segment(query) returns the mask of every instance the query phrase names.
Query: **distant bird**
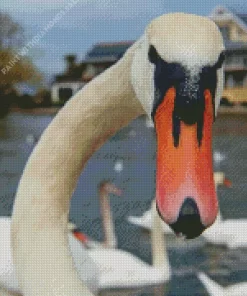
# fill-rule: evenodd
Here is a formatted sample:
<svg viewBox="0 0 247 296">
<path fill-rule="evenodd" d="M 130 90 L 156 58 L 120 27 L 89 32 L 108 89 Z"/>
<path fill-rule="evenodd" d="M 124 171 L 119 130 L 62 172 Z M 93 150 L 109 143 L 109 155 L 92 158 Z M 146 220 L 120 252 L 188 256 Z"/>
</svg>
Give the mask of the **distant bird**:
<svg viewBox="0 0 247 296">
<path fill-rule="evenodd" d="M 225 287 L 223 287 L 211 279 L 204 273 L 200 272 L 197 276 L 203 284 L 210 296 L 243 296 L 247 295 L 247 282 L 244 282 Z"/>
<path fill-rule="evenodd" d="M 117 239 L 115 233 L 115 228 L 112 217 L 109 200 L 109 194 L 113 194 L 117 196 L 121 196 L 123 192 L 112 183 L 108 181 L 101 181 L 98 187 L 99 199 L 102 220 L 104 236 L 104 241 L 100 242 L 92 239 L 80 231 L 78 231 L 76 225 L 69 223 L 69 227 L 73 232 L 75 237 L 83 243 L 85 247 L 90 248 L 117 248 Z"/>
<path fill-rule="evenodd" d="M 213 159 L 216 164 L 220 164 L 222 161 L 226 159 L 226 156 L 222 153 L 219 151 L 214 151 L 213 154 Z"/>
<path fill-rule="evenodd" d="M 114 165 L 114 170 L 117 172 L 121 172 L 123 169 L 123 161 L 121 160 L 117 160 Z"/>
<path fill-rule="evenodd" d="M 29 145 L 34 145 L 37 141 L 36 137 L 32 134 L 28 134 L 26 137 L 26 143 Z"/>
<path fill-rule="evenodd" d="M 13 210 L 12 223 L 12 234 L 13 256 L 18 279 L 25 296 L 56 295 L 64 296 L 73 295 L 92 295 L 81 280 L 74 266 L 67 238 L 67 222 L 71 197 L 82 170 L 91 156 L 108 138 L 135 118 L 145 113 L 154 120 L 157 139 L 156 201 L 159 212 L 164 221 L 170 225 L 176 233 L 192 238 L 199 236 L 216 218 L 218 209 L 213 179 L 212 152 L 212 125 L 218 108 L 223 87 L 223 73 L 224 47 L 222 35 L 214 22 L 205 17 L 180 13 L 159 16 L 149 24 L 142 37 L 129 48 L 120 60 L 81 89 L 58 113 L 43 134 L 30 157 L 20 181 Z"/>
</svg>

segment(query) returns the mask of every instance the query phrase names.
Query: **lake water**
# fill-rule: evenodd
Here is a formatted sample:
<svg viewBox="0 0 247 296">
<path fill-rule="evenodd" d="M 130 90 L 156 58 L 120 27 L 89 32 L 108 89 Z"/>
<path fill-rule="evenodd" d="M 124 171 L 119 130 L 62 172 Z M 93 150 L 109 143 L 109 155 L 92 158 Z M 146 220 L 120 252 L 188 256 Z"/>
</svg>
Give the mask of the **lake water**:
<svg viewBox="0 0 247 296">
<path fill-rule="evenodd" d="M 151 252 L 149 234 L 126 222 L 126 216 L 131 215 L 140 215 L 150 207 L 151 200 L 155 191 L 155 153 L 156 147 L 154 129 L 146 127 L 144 118 L 141 117 L 122 130 L 107 142 L 89 161 L 79 180 L 78 185 L 71 201 L 70 219 L 74 222 L 87 234 L 98 241 L 103 239 L 97 191 L 97 184 L 104 179 L 108 179 L 112 181 L 123 190 L 123 197 L 111 197 L 111 203 L 119 247 L 135 254 L 145 261 L 151 263 Z M 167 241 L 169 258 L 172 268 L 172 278 L 163 293 L 152 288 L 134 294 L 138 295 L 196 296 L 208 294 L 195 275 L 197 271 L 204 271 L 224 286 L 243 281 L 247 281 L 247 248 L 229 250 L 223 246 L 213 246 L 208 244 L 201 238 L 189 241 L 182 241 L 173 236 L 168 236 Z M 217 118 L 214 128 L 214 139 L 213 146 L 216 160 L 214 164 L 215 170 L 224 171 L 226 175 L 232 182 L 232 188 L 219 187 L 218 193 L 222 215 L 226 218 L 234 218 L 247 217 L 247 115 L 221 115 Z M 13 113 L 0 123 L 0 215 L 11 215 L 14 198 L 18 183 L 26 161 L 42 132 L 52 119 L 52 116 L 42 115 L 28 115 Z M 115 295 L 120 295 L 117 291 Z"/>
</svg>

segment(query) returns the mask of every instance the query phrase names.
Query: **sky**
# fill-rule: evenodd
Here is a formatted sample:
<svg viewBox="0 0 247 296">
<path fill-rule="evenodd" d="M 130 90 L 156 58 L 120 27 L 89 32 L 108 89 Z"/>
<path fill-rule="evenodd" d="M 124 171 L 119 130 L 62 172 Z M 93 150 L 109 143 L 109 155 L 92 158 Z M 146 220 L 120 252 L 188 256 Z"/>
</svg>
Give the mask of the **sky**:
<svg viewBox="0 0 247 296">
<path fill-rule="evenodd" d="M 51 79 L 55 74 L 63 72 L 65 67 L 64 58 L 64 54 L 76 54 L 78 61 L 82 60 L 87 52 L 94 44 L 98 42 L 134 40 L 141 36 L 147 24 L 154 18 L 162 14 L 172 12 L 181 12 L 192 13 L 206 16 L 210 14 L 215 7 L 219 5 L 241 9 L 245 6 L 247 14 L 247 7 L 242 0 L 237 1 L 233 0 L 223 0 L 220 2 L 216 0 L 192 0 L 188 1 L 180 0 L 124 0 L 55 0 L 0 0 L 0 11 L 4 11 L 11 15 L 13 19 L 21 24 L 25 31 L 26 40 L 25 44 L 34 40 L 35 36 L 37 42 L 30 46 L 29 44 L 27 55 L 31 57 L 37 66 L 47 79 Z"/>
</svg>

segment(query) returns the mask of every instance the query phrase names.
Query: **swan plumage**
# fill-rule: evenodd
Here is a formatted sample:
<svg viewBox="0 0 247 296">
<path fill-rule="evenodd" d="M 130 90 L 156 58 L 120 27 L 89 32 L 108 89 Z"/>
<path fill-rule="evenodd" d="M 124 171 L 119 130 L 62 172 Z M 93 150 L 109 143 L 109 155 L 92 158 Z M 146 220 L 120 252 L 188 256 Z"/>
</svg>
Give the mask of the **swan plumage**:
<svg viewBox="0 0 247 296">
<path fill-rule="evenodd" d="M 143 36 L 132 45 L 117 63 L 82 88 L 58 113 L 41 137 L 28 161 L 19 184 L 14 205 L 11 230 L 12 236 L 13 258 L 19 284 L 25 296 L 61 295 L 66 296 L 92 295 L 79 276 L 70 253 L 67 232 L 67 225 L 69 209 L 69 202 L 80 174 L 88 159 L 109 137 L 136 117 L 145 113 L 154 118 L 158 136 L 157 189 L 158 187 L 157 204 L 161 215 L 166 222 L 174 225 L 175 232 L 183 232 L 189 237 L 198 236 L 204 228 L 212 224 L 217 214 L 217 202 L 213 184 L 211 145 L 211 127 L 214 115 L 217 111 L 223 86 L 223 39 L 216 25 L 209 18 L 186 14 L 177 13 L 159 16 L 149 24 Z M 171 169 L 174 174 L 174 182 L 169 182 L 168 186 L 175 186 L 176 197 L 172 208 L 167 198 L 170 193 L 163 195 L 168 180 L 159 179 L 167 173 L 164 158 L 168 156 L 162 153 L 163 145 L 177 145 L 178 134 L 174 134 L 174 144 L 171 138 L 171 118 L 177 92 L 176 83 L 186 91 L 193 120 L 200 121 L 199 139 L 195 138 L 195 125 L 189 127 L 183 122 L 189 115 L 182 112 L 182 122 L 176 117 L 176 126 L 181 125 L 181 141 L 183 145 L 178 150 L 170 146 L 173 156 L 181 149 L 188 152 L 193 145 L 197 156 L 203 169 L 199 173 L 206 185 L 202 188 L 197 183 L 202 181 L 193 170 L 193 183 L 186 175 L 186 171 L 177 172 L 178 167 L 172 165 Z M 187 197 L 176 189 L 178 177 L 185 177 L 184 193 L 194 193 L 193 202 L 186 202 L 186 207 L 193 204 L 193 216 L 186 217 L 182 204 Z M 183 74 L 183 85 L 179 82 L 178 72 L 167 73 L 158 88 L 153 83 L 159 79 L 156 61 L 165 66 L 165 71 L 178 65 Z M 193 95 L 198 93 L 195 85 L 200 86 L 200 117 L 196 111 L 192 112 L 195 101 Z M 207 86 L 198 82 L 206 83 L 205 77 L 209 70 L 212 85 Z M 196 223 L 192 229 L 183 221 L 196 218 Z M 180 97 L 175 116 L 181 113 L 180 105 L 185 103 Z M 168 88 L 167 93 L 161 92 L 164 83 Z M 192 139 L 183 142 L 188 135 Z M 190 164 L 185 162 L 185 166 L 191 169 Z M 189 81 L 184 81 L 189 73 Z M 204 116 L 204 126 L 202 126 L 202 116 Z M 191 88 L 185 88 L 184 82 Z M 186 161 L 181 153 L 181 160 Z M 174 73 L 176 78 L 171 80 Z M 178 217 L 180 211 L 183 215 Z M 205 134 L 201 135 L 202 129 Z M 199 148 L 200 143 L 203 148 Z"/>
</svg>

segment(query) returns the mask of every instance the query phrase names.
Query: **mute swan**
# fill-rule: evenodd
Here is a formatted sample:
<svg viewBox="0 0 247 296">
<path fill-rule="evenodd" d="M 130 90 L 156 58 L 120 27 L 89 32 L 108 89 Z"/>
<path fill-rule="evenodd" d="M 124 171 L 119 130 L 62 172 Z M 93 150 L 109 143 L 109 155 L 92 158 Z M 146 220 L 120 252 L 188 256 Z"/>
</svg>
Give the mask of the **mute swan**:
<svg viewBox="0 0 247 296">
<path fill-rule="evenodd" d="M 171 274 L 169 262 L 165 244 L 165 240 L 161 226 L 161 221 L 156 210 L 156 205 L 154 200 L 152 207 L 152 231 L 151 240 L 153 259 L 153 263 L 151 266 L 130 253 L 120 249 L 102 248 L 93 248 L 88 250 L 88 253 L 95 262 L 99 268 L 101 275 L 100 274 L 99 287 L 100 289 L 123 288 L 134 288 L 162 284 L 166 282 L 170 279 Z"/>
<path fill-rule="evenodd" d="M 98 267 L 100 272 L 99 289 L 120 288 L 136 288 L 142 286 L 160 284 L 164 283 L 170 279 L 170 267 L 167 253 L 165 245 L 165 239 L 161 227 L 161 220 L 156 211 L 155 202 L 154 200 L 151 212 L 152 218 L 152 239 L 153 265 L 151 266 L 130 253 L 119 249 L 114 249 L 117 245 L 117 240 L 115 234 L 114 225 L 112 219 L 109 201 L 109 192 L 120 196 L 121 192 L 114 184 L 106 181 L 102 181 L 99 186 L 100 205 L 103 222 L 103 227 L 105 235 L 105 240 L 103 244 L 89 240 L 83 236 L 81 241 L 89 247 L 88 252 L 89 255 L 94 261 Z M 80 234 L 79 236 L 75 230 L 75 234 L 80 240 Z"/>
<path fill-rule="evenodd" d="M 151 229 L 151 209 L 150 209 L 146 211 L 145 211 L 142 216 L 138 217 L 139 216 L 130 216 L 127 218 L 128 222 L 135 225 L 146 229 L 149 230 Z M 221 172 L 215 172 L 214 175 L 214 181 L 216 189 L 217 191 L 217 187 L 220 185 L 224 185 L 228 187 L 230 186 L 230 182 L 229 180 L 225 178 L 225 174 Z M 162 226 L 164 233 L 171 233 L 171 228 L 167 226 L 167 225 L 163 223 Z M 209 229 L 216 227 L 216 223 L 218 226 L 218 222 L 221 221 L 221 217 L 220 213 L 219 213 L 216 220 L 212 226 Z M 205 230 L 202 235 L 203 235 L 209 230 Z"/>
<path fill-rule="evenodd" d="M 223 287 L 221 286 L 217 283 L 211 279 L 204 273 L 200 272 L 199 274 L 198 272 L 198 277 L 205 287 L 210 296 L 242 296 L 246 295 L 247 291 L 247 282 L 244 282 L 232 285 L 233 286 Z"/>
<path fill-rule="evenodd" d="M 223 39 L 219 30 L 213 21 L 205 17 L 180 13 L 161 15 L 152 21 L 141 38 L 134 43 L 117 63 L 95 78 L 76 94 L 58 113 L 41 137 L 30 157 L 20 181 L 13 210 L 12 233 L 13 256 L 19 283 L 25 296 L 58 295 L 63 296 L 72 295 L 92 295 L 81 281 L 74 266 L 68 247 L 67 224 L 70 198 L 82 170 L 90 156 L 111 136 L 122 127 L 127 125 L 131 120 L 144 113 L 153 118 L 157 135 L 157 155 L 156 192 L 157 206 L 163 219 L 172 226 L 175 232 L 182 233 L 188 238 L 196 237 L 207 227 L 212 224 L 217 215 L 217 200 L 213 183 L 211 141 L 211 132 L 213 120 L 218 108 L 223 87 L 223 70 L 224 50 Z"/>
<path fill-rule="evenodd" d="M 8 290 L 9 293 L 20 293 L 16 276 L 13 263 L 10 244 L 10 235 L 11 217 L 0 217 L 0 286 Z M 99 274 L 98 269 L 92 260 L 87 256 L 84 248 L 78 240 L 74 238 L 71 232 L 69 232 L 69 245 L 72 256 L 74 260 L 74 263 L 81 278 L 85 281 L 87 285 L 91 290 L 95 292 L 98 290 Z M 68 228 L 71 226 L 68 224 Z"/>
<path fill-rule="evenodd" d="M 123 192 L 119 189 L 112 183 L 108 181 L 103 181 L 98 185 L 99 197 L 100 207 L 103 226 L 104 236 L 104 241 L 102 242 L 95 241 L 80 232 L 78 232 L 74 224 L 70 223 L 70 229 L 73 230 L 74 236 L 84 244 L 88 248 L 103 248 L 101 247 L 109 248 L 113 248 L 117 247 L 117 240 L 115 234 L 115 229 L 114 224 L 112 220 L 112 216 L 109 201 L 109 194 L 111 193 L 120 196 Z"/>
</svg>

